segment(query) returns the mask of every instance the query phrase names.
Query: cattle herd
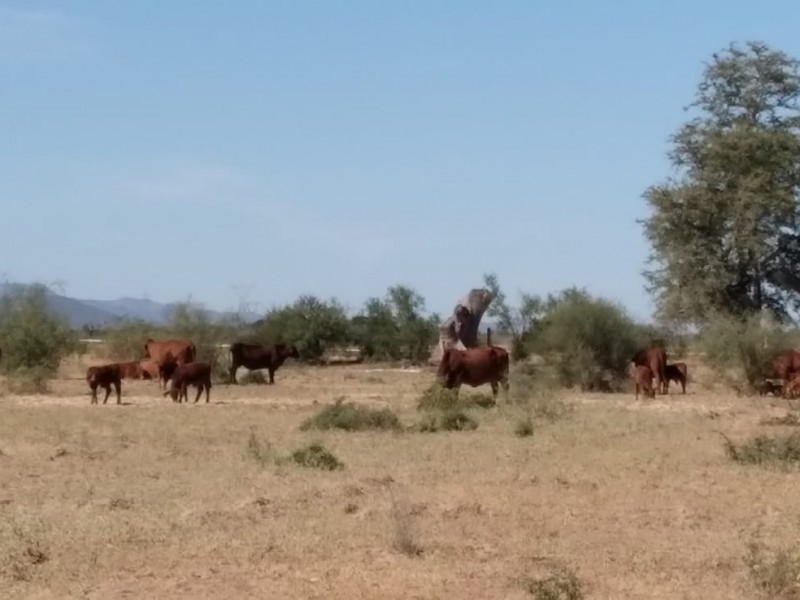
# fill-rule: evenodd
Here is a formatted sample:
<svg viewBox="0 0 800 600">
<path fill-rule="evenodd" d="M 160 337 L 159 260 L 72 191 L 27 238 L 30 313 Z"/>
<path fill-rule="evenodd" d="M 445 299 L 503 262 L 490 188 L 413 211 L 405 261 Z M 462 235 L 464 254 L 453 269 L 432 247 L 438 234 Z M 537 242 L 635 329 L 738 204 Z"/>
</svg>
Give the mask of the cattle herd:
<svg viewBox="0 0 800 600">
<path fill-rule="evenodd" d="M 103 404 L 107 403 L 113 386 L 119 405 L 123 379 L 156 379 L 165 396 L 169 395 L 175 403 L 188 402 L 188 386 L 197 387 L 196 404 L 204 391 L 207 404 L 210 399 L 212 366 L 207 362 L 197 361 L 196 346 L 189 339 L 149 340 L 145 341 L 143 357 L 135 360 L 89 367 L 85 376 L 91 392 L 91 404 L 98 404 L 97 388 L 105 389 Z M 509 354 L 504 348 L 492 344 L 487 335 L 487 345 L 464 349 L 450 348 L 444 350 L 437 371 L 437 379 L 445 388 L 458 390 L 463 383 L 475 387 L 489 383 L 496 398 L 501 387 L 506 393 L 509 388 Z M 636 400 L 640 393 L 646 398 L 654 398 L 656 393 L 668 394 L 670 380 L 680 384 L 682 393 L 686 393 L 688 369 L 684 362 L 667 363 L 666 351 L 661 346 L 651 346 L 636 353 L 631 360 L 631 372 Z M 289 358 L 299 359 L 300 355 L 295 345 L 283 343 L 264 345 L 236 342 L 230 346 L 231 361 L 228 383 L 236 384 L 236 370 L 242 366 L 249 370 L 268 369 L 269 384 L 274 384 L 275 371 Z M 771 364 L 776 379 L 764 379 L 758 386 L 759 393 L 796 397 L 800 394 L 800 351 L 789 349 L 781 352 Z"/>
<path fill-rule="evenodd" d="M 211 377 L 211 363 L 196 360 L 196 348 L 193 342 L 187 339 L 155 340 L 149 338 L 144 345 L 144 356 L 138 360 L 89 367 L 86 376 L 91 392 L 91 404 L 98 404 L 97 387 L 105 389 L 104 405 L 114 387 L 117 403 L 121 403 L 121 383 L 123 379 L 157 379 L 161 388 L 166 388 L 163 395 L 169 395 L 174 402 L 188 401 L 188 386 L 197 387 L 196 404 L 204 390 L 206 402 L 210 401 Z M 250 370 L 267 369 L 269 373 L 269 383 L 273 384 L 275 371 L 289 358 L 300 358 L 295 345 L 277 344 L 266 346 L 236 342 L 230 346 L 231 360 L 229 383 L 236 383 L 236 371 L 241 365 Z"/>
</svg>

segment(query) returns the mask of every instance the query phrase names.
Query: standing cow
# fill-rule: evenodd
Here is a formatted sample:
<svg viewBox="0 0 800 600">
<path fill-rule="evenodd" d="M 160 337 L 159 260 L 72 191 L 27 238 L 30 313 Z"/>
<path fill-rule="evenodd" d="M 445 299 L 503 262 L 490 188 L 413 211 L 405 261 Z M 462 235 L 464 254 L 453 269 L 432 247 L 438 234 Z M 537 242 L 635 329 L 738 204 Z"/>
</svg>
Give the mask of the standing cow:
<svg viewBox="0 0 800 600">
<path fill-rule="evenodd" d="M 274 373 L 284 363 L 287 358 L 299 359 L 299 352 L 295 346 L 281 343 L 267 346 L 238 342 L 231 345 L 230 350 L 231 354 L 230 383 L 236 384 L 236 372 L 239 367 L 243 366 L 249 370 L 268 369 L 269 373 L 269 383 L 274 385 Z"/>
<path fill-rule="evenodd" d="M 154 340 L 149 337 L 144 346 L 145 359 L 152 359 L 158 366 L 160 388 L 164 388 L 169 377 L 165 375 L 164 368 L 167 363 L 174 361 L 177 365 L 181 365 L 189 363 L 195 360 L 196 356 L 196 348 L 192 341 L 187 339 Z"/>
<path fill-rule="evenodd" d="M 481 346 L 462 350 L 450 347 L 444 351 L 437 373 L 437 377 L 447 389 L 459 389 L 462 383 L 475 387 L 489 383 L 496 399 L 500 384 L 507 393 L 509 386 L 508 380 L 509 370 L 509 356 L 506 350 L 497 346 Z"/>
<path fill-rule="evenodd" d="M 638 402 L 640 390 L 644 397 L 654 398 L 656 393 L 653 384 L 653 373 L 650 367 L 643 365 L 634 366 L 634 375 L 635 398 Z"/>
<path fill-rule="evenodd" d="M 780 353 L 773 361 L 773 369 L 777 378 L 781 379 L 783 383 L 783 392 L 786 392 L 789 383 L 800 371 L 800 352 L 793 349 L 789 349 Z"/>
<path fill-rule="evenodd" d="M 655 389 L 658 393 L 665 394 L 667 385 L 665 369 L 667 357 L 664 349 L 657 346 L 653 346 L 639 351 L 630 359 L 634 366 L 645 366 L 649 367 L 656 381 Z"/>
<path fill-rule="evenodd" d="M 665 393 L 668 393 L 670 380 L 680 384 L 682 388 L 682 393 L 686 394 L 686 386 L 688 373 L 688 369 L 686 364 L 682 362 L 669 364 L 665 365 Z"/>
<path fill-rule="evenodd" d="M 88 368 L 86 378 L 91 391 L 91 404 L 98 404 L 97 391 L 98 386 L 104 388 L 106 393 L 102 404 L 106 404 L 111 391 L 111 385 L 115 388 L 117 399 L 117 404 L 121 404 L 121 384 L 122 374 L 119 364 L 110 364 L 101 366 L 93 366 Z"/>
</svg>

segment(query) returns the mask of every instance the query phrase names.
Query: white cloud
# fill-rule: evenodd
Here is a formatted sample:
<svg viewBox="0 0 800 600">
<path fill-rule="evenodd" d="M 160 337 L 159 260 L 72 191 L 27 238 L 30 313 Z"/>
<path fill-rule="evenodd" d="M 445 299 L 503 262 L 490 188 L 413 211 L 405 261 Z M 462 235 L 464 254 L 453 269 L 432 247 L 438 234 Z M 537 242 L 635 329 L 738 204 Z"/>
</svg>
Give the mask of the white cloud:
<svg viewBox="0 0 800 600">
<path fill-rule="evenodd" d="M 74 57 L 85 52 L 88 48 L 82 29 L 83 21 L 56 10 L 0 7 L 0 62 L 11 63 L 62 60 Z"/>
</svg>

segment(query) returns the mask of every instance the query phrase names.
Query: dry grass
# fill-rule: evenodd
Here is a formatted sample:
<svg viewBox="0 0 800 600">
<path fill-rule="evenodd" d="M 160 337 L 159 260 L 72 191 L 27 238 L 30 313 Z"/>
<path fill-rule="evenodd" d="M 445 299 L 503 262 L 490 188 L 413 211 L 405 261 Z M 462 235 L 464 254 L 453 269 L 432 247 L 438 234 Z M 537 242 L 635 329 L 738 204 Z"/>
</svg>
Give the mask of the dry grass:
<svg viewBox="0 0 800 600">
<path fill-rule="evenodd" d="M 504 405 L 475 413 L 481 425 L 472 432 L 416 433 L 410 425 L 418 422 L 417 400 L 433 379 L 433 370 L 368 372 L 363 366 L 307 368 L 285 365 L 273 386 L 214 386 L 210 405 L 179 405 L 160 397 L 156 382 L 125 382 L 122 405 L 91 406 L 80 363 L 51 384 L 52 395 L 0 395 L 0 596 L 44 598 L 158 597 L 163 598 L 530 598 L 538 590 L 567 590 L 576 583 L 539 570 L 544 562 L 570 565 L 586 598 L 655 598 L 754 599 L 766 590 L 764 568 L 757 579 L 747 551 L 755 529 L 771 547 L 790 547 L 797 537 L 800 502 L 798 472 L 740 466 L 727 457 L 718 432 L 740 441 L 774 430 L 759 421 L 785 413 L 783 405 L 695 387 L 686 394 L 635 403 L 632 393 L 567 395 L 569 419 L 536 418 L 536 435 L 523 439 L 513 433 L 519 407 Z M 338 395 L 364 406 L 391 409 L 407 427 L 399 431 L 300 431 L 300 424 Z M 302 468 L 288 460 L 274 459 L 317 442 L 347 465 L 334 471 Z"/>
</svg>

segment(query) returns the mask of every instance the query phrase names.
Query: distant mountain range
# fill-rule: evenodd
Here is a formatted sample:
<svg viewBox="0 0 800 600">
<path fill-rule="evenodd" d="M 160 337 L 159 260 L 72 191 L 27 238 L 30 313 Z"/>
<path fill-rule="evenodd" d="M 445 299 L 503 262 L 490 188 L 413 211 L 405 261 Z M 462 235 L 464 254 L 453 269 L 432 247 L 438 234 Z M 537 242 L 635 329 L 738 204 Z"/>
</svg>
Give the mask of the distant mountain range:
<svg viewBox="0 0 800 600">
<path fill-rule="evenodd" d="M 127 320 L 138 320 L 158 325 L 167 324 L 177 303 L 164 304 L 145 299 L 124 297 L 116 300 L 93 300 L 77 299 L 62 295 L 48 289 L 46 295 L 47 306 L 54 313 L 62 316 L 67 319 L 73 328 L 81 328 L 87 325 L 100 327 L 107 326 Z M 25 288 L 26 284 L 10 283 L 0 284 L 0 297 Z M 215 320 L 227 315 L 222 312 L 207 310 L 210 318 Z"/>
</svg>

